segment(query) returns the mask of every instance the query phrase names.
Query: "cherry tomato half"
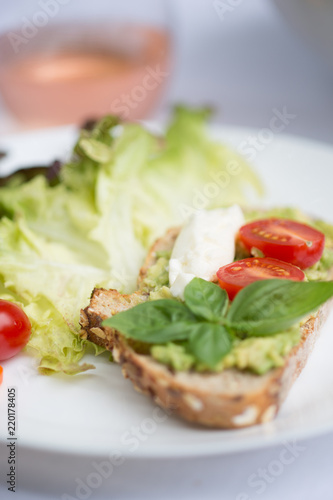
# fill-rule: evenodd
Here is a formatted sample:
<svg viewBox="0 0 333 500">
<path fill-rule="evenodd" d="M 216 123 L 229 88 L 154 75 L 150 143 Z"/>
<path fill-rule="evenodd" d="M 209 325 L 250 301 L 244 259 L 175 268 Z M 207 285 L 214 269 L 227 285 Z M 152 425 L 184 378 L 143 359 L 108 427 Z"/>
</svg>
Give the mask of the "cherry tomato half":
<svg viewBox="0 0 333 500">
<path fill-rule="evenodd" d="M 320 259 L 323 253 L 325 242 L 325 237 L 323 233 L 307 225 L 285 219 L 269 218 L 271 219 L 258 220 L 242 226 L 239 232 L 239 237 L 249 252 L 254 247 L 258 249 L 263 253 L 265 257 L 272 257 L 287 262 L 304 269 L 313 265 Z"/>
<path fill-rule="evenodd" d="M 31 325 L 27 316 L 19 306 L 8 301 L 0 300 L 0 360 L 5 360 L 11 358 L 21 350 L 28 342 L 31 332 Z"/>
<path fill-rule="evenodd" d="M 226 290 L 231 301 L 235 297 L 238 292 L 246 286 L 258 280 L 273 279 L 289 279 L 295 281 L 303 281 L 305 277 L 304 273 L 298 268 L 292 265 L 273 258 L 246 258 L 248 259 L 239 260 L 220 268 L 217 273 L 217 277 L 221 288 Z"/>
</svg>

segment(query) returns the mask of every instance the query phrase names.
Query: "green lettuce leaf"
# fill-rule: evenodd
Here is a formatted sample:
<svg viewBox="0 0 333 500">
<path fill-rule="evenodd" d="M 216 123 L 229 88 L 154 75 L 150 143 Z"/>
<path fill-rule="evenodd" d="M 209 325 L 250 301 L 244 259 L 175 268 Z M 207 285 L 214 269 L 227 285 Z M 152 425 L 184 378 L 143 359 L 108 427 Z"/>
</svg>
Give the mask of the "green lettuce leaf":
<svg viewBox="0 0 333 500">
<path fill-rule="evenodd" d="M 108 272 L 85 262 L 83 258 L 64 244 L 49 241 L 29 229 L 26 220 L 19 218 L 16 222 L 3 217 L 0 224 L 0 266 L 1 298 L 14 301 L 23 307 L 32 324 L 32 334 L 27 348 L 40 358 L 40 370 L 44 372 L 61 371 L 70 374 L 81 372 L 93 367 L 92 365 L 78 364 L 89 344 L 78 337 L 80 308 L 86 304 L 95 285 L 110 286 L 113 282 L 107 280 Z"/>
</svg>

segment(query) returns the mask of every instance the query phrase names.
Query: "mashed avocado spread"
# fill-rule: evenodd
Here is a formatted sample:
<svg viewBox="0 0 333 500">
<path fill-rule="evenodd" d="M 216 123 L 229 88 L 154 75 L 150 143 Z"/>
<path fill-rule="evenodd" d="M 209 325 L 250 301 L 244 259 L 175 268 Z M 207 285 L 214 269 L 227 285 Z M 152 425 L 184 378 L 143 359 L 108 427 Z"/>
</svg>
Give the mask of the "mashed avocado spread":
<svg viewBox="0 0 333 500">
<path fill-rule="evenodd" d="M 275 367 L 283 366 L 284 362 L 284 358 L 300 340 L 300 331 L 299 324 L 293 328 L 284 332 L 267 337 L 256 337 L 238 341 L 230 352 L 222 361 L 215 366 L 213 370 L 209 369 L 209 371 L 219 372 L 226 368 L 230 368 L 234 367 L 240 370 L 249 370 L 260 375 Z M 167 365 L 176 371 L 185 371 L 192 369 L 201 372 L 208 371 L 208 368 L 203 364 L 196 361 L 195 357 L 188 352 L 185 344 L 169 343 L 165 345 L 154 345 L 150 351 L 153 358 L 162 363 Z"/>
<path fill-rule="evenodd" d="M 293 347 L 300 342 L 300 325 L 298 324 L 289 330 L 265 337 L 255 337 L 236 341 L 231 351 L 215 366 L 213 370 L 198 362 L 188 350 L 186 342 L 171 342 L 164 345 L 153 345 L 150 349 L 150 353 L 154 359 L 176 371 L 183 371 L 194 370 L 199 372 L 210 371 L 219 372 L 226 368 L 234 367 L 240 370 L 248 370 L 261 375 L 272 369 L 283 365 L 285 357 L 289 354 Z M 319 262 L 304 272 L 308 280 L 328 280 L 328 271 L 333 265 L 333 226 L 321 221 L 313 221 L 297 209 L 291 208 L 283 208 L 266 211 L 251 211 L 245 212 L 247 222 L 261 218 L 274 217 L 287 218 L 308 224 L 323 232 L 326 237 L 326 243 L 323 255 Z M 150 294 L 150 301 L 165 298 L 172 300 L 177 300 L 171 295 L 169 287 L 168 267 L 171 251 L 158 252 L 156 263 L 149 269 L 146 277 L 141 285 L 141 289 Z M 243 255 L 236 255 L 236 260 L 243 258 Z"/>
</svg>

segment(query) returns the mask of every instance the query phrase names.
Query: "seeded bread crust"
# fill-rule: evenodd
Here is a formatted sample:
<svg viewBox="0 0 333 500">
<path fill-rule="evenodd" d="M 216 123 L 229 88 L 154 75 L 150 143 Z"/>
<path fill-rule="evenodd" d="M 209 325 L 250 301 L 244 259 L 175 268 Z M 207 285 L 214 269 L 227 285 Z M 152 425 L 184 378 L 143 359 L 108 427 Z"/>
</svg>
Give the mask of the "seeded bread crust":
<svg viewBox="0 0 333 500">
<path fill-rule="evenodd" d="M 332 301 L 323 305 L 315 315 L 311 315 L 307 321 L 301 328 L 301 341 L 289 354 L 283 367 L 273 369 L 263 375 L 258 375 L 233 369 L 228 369 L 216 374 L 188 372 L 174 372 L 164 365 L 155 361 L 151 356 L 138 353 L 132 349 L 124 337 L 114 329 L 100 326 L 103 320 L 148 299 L 148 295 L 139 291 L 129 295 L 122 295 L 115 290 L 94 289 L 89 306 L 81 311 L 81 336 L 112 351 L 114 360 L 121 365 L 123 374 L 133 382 L 135 389 L 151 397 L 159 406 L 171 410 L 174 415 L 179 415 L 188 421 L 216 428 L 239 428 L 267 422 L 273 419 L 287 395 L 290 388 L 303 369 L 319 334 L 322 325 L 328 316 Z M 162 250 L 171 250 L 181 228 L 175 228 L 170 230 L 153 245 L 139 274 L 138 285 L 142 283 L 149 269 L 157 260 L 156 253 Z"/>
</svg>

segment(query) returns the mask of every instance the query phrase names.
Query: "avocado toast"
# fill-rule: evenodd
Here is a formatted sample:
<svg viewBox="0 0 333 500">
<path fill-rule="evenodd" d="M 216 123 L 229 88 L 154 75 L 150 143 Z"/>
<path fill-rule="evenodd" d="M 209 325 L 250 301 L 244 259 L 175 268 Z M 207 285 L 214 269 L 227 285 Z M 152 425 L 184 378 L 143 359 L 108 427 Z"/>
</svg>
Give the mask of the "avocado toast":
<svg viewBox="0 0 333 500">
<path fill-rule="evenodd" d="M 169 296 L 167 269 L 170 255 L 181 228 L 174 228 L 169 231 L 153 245 L 140 272 L 138 280 L 138 291 L 130 295 L 124 295 L 115 290 L 94 289 L 89 306 L 81 311 L 81 336 L 111 351 L 115 361 L 121 365 L 124 376 L 130 379 L 137 390 L 149 396 L 160 406 L 172 409 L 173 413 L 193 422 L 216 428 L 240 428 L 269 421 L 276 415 L 290 388 L 304 367 L 330 309 L 330 302 L 325 303 L 313 313 L 287 331 L 268 337 L 253 337 L 240 341 L 213 370 L 199 363 L 195 364 L 184 350 L 182 343 L 170 343 L 165 346 L 148 346 L 127 337 L 115 329 L 102 324 L 105 319 L 143 303 Z M 329 280 L 333 275 L 331 241 L 328 236 L 324 255 L 319 263 L 306 271 L 309 279 Z M 288 211 L 282 214 L 302 221 L 304 216 L 298 213 Z M 259 218 L 263 213 L 247 212 L 247 221 Z M 238 249 L 235 260 L 241 259 L 243 249 Z"/>
</svg>

